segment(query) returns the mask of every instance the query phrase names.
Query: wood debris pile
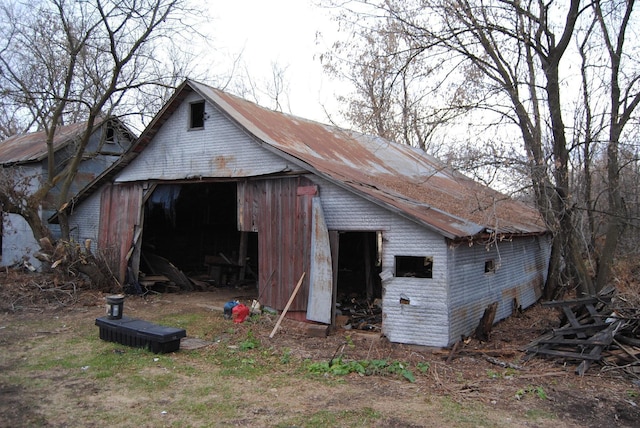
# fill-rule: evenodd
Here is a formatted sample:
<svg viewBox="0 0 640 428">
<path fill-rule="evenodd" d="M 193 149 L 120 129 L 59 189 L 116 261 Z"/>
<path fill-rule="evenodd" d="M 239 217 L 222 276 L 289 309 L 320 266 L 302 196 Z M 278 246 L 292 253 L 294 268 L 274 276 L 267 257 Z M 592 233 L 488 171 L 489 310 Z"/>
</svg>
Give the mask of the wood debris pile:
<svg viewBox="0 0 640 428">
<path fill-rule="evenodd" d="M 358 298 L 350 297 L 341 300 L 338 304 L 337 314 L 346 318 L 342 324 L 352 329 L 372 331 L 381 331 L 382 319 L 382 309 L 381 304 L 377 299 L 372 304 L 365 298 Z"/>
<path fill-rule="evenodd" d="M 69 279 L 61 278 L 55 275 L 38 273 L 22 267 L 3 267 L 0 271 L 0 313 L 28 312 L 41 312 L 46 308 L 56 309 L 69 306 L 78 303 L 81 290 L 89 290 L 90 284 L 82 278 Z"/>
<path fill-rule="evenodd" d="M 105 292 L 118 293 L 122 291 L 122 287 L 109 268 L 106 261 L 103 257 L 94 255 L 91 249 L 91 240 L 86 240 L 83 245 L 73 241 L 57 240 L 54 245 L 48 238 L 39 239 L 40 249 L 33 256 L 43 264 L 40 269 L 44 272 L 53 272 L 57 282 L 71 282 L 89 284 L 89 288 Z M 35 267 L 25 261 L 23 266 L 31 272 L 37 271 Z M 88 277 L 90 281 L 83 280 Z"/>
<path fill-rule="evenodd" d="M 562 311 L 564 318 L 560 328 L 556 328 L 540 337 L 526 347 L 527 360 L 535 356 L 542 356 L 558 359 L 566 363 L 578 363 L 575 373 L 583 375 L 593 363 L 598 363 L 608 370 L 621 370 L 635 377 L 640 377 L 640 308 L 632 308 L 624 298 L 609 290 L 595 297 L 588 297 L 569 300 L 545 302 L 543 306 L 554 307 Z"/>
<path fill-rule="evenodd" d="M 124 289 L 130 294 L 169 293 L 184 291 L 212 291 L 220 287 L 230 287 L 255 286 L 256 276 L 247 264 L 246 268 L 251 279 L 245 279 L 244 274 L 240 275 L 241 267 L 229 260 L 224 254 L 220 253 L 220 257 L 206 256 L 205 263 L 209 268 L 209 272 L 195 272 L 186 274 L 167 259 L 151 252 L 145 251 L 141 255 L 141 269 L 137 283 L 140 288 L 136 289 L 134 278 L 128 279 L 129 285 L 135 284 Z"/>
</svg>

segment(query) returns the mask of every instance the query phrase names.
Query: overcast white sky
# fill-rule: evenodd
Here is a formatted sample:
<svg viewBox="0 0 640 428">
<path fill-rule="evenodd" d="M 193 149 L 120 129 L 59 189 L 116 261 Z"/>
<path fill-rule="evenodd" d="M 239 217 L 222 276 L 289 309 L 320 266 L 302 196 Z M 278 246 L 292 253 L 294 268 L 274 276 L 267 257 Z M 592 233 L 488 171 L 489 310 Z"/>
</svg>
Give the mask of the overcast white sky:
<svg viewBox="0 0 640 428">
<path fill-rule="evenodd" d="M 313 6 L 310 0 L 213 0 L 209 5 L 211 15 L 214 19 L 211 24 L 212 41 L 218 52 L 227 52 L 230 58 L 242 51 L 242 60 L 246 63 L 253 82 L 260 83 L 271 78 L 272 63 L 276 63 L 282 68 L 286 68 L 286 78 L 288 82 L 289 110 L 283 105 L 283 110 L 298 116 L 323 122 L 328 121 L 321 105 L 335 110 L 335 90 L 331 80 L 324 75 L 318 57 L 320 53 L 326 52 L 335 37 L 336 24 L 329 19 L 327 11 Z"/>
</svg>

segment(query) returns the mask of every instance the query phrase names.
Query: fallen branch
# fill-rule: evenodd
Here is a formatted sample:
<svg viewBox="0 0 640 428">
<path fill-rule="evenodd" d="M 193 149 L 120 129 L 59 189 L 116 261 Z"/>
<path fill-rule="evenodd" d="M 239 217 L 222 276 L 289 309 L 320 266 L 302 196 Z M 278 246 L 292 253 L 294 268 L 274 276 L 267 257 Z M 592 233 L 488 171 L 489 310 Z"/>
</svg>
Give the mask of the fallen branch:
<svg viewBox="0 0 640 428">
<path fill-rule="evenodd" d="M 631 350 L 614 338 L 613 341 L 617 346 L 632 358 L 637 362 L 640 362 L 640 360 L 636 355 L 636 353 Z"/>
<path fill-rule="evenodd" d="M 489 355 L 484 355 L 485 360 L 491 363 L 492 364 L 497 365 L 504 368 L 509 368 L 517 370 L 525 370 L 525 368 L 519 365 L 503 361 L 493 357 L 487 356 Z"/>
</svg>

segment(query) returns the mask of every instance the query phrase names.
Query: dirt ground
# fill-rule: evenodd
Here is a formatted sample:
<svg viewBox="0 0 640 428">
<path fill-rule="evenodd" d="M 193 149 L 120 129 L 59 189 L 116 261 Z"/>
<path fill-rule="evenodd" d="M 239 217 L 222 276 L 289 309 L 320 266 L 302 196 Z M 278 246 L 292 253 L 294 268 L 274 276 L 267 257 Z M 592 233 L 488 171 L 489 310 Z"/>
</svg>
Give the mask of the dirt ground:
<svg viewBox="0 0 640 428">
<path fill-rule="evenodd" d="M 375 426 L 443 426 L 447 423 L 439 396 L 462 408 L 476 408 L 497 426 L 571 427 L 632 427 L 640 425 L 640 382 L 628 374 L 599 365 L 592 366 L 583 377 L 574 374 L 575 364 L 539 358 L 523 362 L 523 347 L 544 332 L 558 324 L 560 315 L 553 310 L 537 306 L 495 325 L 488 343 L 470 340 L 452 354 L 450 349 L 434 349 L 390 343 L 378 333 L 339 329 L 324 337 L 308 337 L 302 333 L 298 322 L 286 319 L 273 339 L 267 338 L 275 323 L 275 317 L 265 317 L 264 321 L 247 326 L 240 324 L 237 328 L 251 328 L 258 339 L 272 348 L 290 350 L 292 358 L 327 361 L 337 354 L 345 360 L 387 359 L 409 362 L 429 362 L 429 372 L 411 383 L 395 378 L 349 375 L 341 386 L 314 382 L 312 390 L 302 382 L 278 388 L 273 397 L 255 397 L 252 416 L 244 421 L 238 421 L 237 426 L 270 426 L 264 421 L 278 419 L 269 408 L 284 399 L 292 412 L 307 412 L 311 409 L 348 409 L 353 406 L 370 406 L 387 416 Z M 19 331 L 20 321 L 55 318 L 59 324 L 71 326 L 75 323 L 92 323 L 95 317 L 104 315 L 104 294 L 93 291 L 76 291 L 72 300 L 65 300 L 69 293 L 53 298 L 40 298 L 37 293 L 17 295 L 18 287 L 23 291 L 39 281 L 33 279 L 22 285 L 0 273 L 0 370 L 10 370 L 12 362 L 26 351 L 20 340 L 35 335 L 32 331 Z M 204 312 L 220 312 L 227 301 L 234 299 L 248 302 L 254 296 L 251 289 L 222 288 L 214 291 L 126 297 L 125 314 L 132 317 L 153 320 L 165 315 Z M 46 400 L 52 403 L 63 402 L 62 389 L 50 385 L 39 391 L 40 397 L 23 396 L 19 388 L 0 381 L 0 426 L 24 426 L 24 415 L 32 405 L 28 400 Z M 509 369 L 490 362 L 488 356 L 497 361 L 516 364 L 521 368 Z M 68 422 L 48 422 L 44 426 L 79 426 Z M 456 426 L 477 426 L 471 421 L 456 423 Z M 55 334 L 72 334 L 63 329 Z"/>
</svg>

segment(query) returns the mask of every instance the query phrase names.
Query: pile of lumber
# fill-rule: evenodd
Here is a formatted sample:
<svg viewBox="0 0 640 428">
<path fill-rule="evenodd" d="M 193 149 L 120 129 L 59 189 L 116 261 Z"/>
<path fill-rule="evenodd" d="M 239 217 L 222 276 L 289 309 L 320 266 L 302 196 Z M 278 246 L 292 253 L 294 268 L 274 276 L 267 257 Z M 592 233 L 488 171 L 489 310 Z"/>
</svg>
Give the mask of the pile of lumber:
<svg viewBox="0 0 640 428">
<path fill-rule="evenodd" d="M 618 369 L 634 376 L 640 375 L 640 340 L 637 335 L 640 330 L 640 312 L 638 308 L 629 307 L 625 300 L 610 289 L 596 296 L 567 300 L 544 302 L 544 306 L 557 308 L 562 311 L 563 319 L 561 327 L 553 329 L 526 346 L 527 359 L 537 356 L 557 359 L 564 363 L 577 363 L 576 374 L 583 375 L 593 363 L 597 363 L 609 369 Z"/>
</svg>

